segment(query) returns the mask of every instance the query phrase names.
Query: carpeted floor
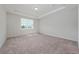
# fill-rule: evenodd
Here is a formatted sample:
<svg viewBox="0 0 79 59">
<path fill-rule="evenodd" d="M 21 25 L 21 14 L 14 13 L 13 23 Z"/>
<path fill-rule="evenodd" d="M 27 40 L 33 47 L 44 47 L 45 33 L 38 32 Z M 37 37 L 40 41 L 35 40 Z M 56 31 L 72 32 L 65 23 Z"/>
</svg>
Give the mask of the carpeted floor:
<svg viewBox="0 0 79 59">
<path fill-rule="evenodd" d="M 49 36 L 41 34 L 29 34 L 27 35 L 26 35 L 18 37 L 10 38 L 7 40 L 2 48 L 0 48 L 0 53 L 3 54 L 78 54 L 79 53 L 79 49 L 77 47 L 77 42 L 72 41 L 60 38 L 54 37 Z"/>
</svg>

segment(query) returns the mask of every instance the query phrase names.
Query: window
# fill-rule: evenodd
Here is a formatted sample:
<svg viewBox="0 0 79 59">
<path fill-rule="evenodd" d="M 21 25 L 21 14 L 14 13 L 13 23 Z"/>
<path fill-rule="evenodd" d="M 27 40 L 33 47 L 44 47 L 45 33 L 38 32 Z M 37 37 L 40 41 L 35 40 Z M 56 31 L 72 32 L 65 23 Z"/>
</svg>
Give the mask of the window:
<svg viewBox="0 0 79 59">
<path fill-rule="evenodd" d="M 33 20 L 29 19 L 21 18 L 21 28 L 24 29 L 33 29 Z"/>
</svg>

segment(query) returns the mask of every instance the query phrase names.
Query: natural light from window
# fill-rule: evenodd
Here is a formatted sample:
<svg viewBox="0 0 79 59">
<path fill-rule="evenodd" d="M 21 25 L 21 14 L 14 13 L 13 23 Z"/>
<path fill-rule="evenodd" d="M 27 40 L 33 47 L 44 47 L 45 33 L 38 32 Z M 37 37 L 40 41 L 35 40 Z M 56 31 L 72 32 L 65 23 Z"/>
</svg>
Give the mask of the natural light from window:
<svg viewBox="0 0 79 59">
<path fill-rule="evenodd" d="M 21 18 L 21 28 L 24 29 L 33 29 L 33 20 L 24 18 Z"/>
</svg>

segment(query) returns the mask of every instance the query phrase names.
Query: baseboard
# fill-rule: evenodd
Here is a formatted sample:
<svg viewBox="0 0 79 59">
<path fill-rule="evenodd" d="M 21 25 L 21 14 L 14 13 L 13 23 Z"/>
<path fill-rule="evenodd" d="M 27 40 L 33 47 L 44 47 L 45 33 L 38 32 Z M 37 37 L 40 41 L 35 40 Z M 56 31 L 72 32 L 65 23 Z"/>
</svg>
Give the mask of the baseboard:
<svg viewBox="0 0 79 59">
<path fill-rule="evenodd" d="M 8 36 L 8 38 L 6 39 L 12 38 L 19 37 L 29 34 L 34 34 L 32 33 L 26 33 L 28 34 L 24 34 L 18 35 Z M 40 32 L 36 32 L 34 33 L 38 33 Z"/>
<path fill-rule="evenodd" d="M 78 42 L 79 41 L 72 39 L 74 38 L 70 38 L 63 36 L 57 35 L 53 35 L 46 33 L 40 33 L 42 34 L 52 36 L 61 38 L 69 40 Z"/>
<path fill-rule="evenodd" d="M 45 33 L 39 33 L 37 34 L 42 34 L 52 36 L 61 38 L 69 40 L 75 41 L 79 42 L 78 41 L 73 39 L 74 38 L 70 38 L 63 36 L 56 34 L 57 35 Z M 21 35 L 17 35 L 9 37 L 8 38 L 18 37 L 23 36 L 28 34 L 23 34 Z M 30 34 L 34 34 L 32 33 L 27 33 Z"/>
</svg>

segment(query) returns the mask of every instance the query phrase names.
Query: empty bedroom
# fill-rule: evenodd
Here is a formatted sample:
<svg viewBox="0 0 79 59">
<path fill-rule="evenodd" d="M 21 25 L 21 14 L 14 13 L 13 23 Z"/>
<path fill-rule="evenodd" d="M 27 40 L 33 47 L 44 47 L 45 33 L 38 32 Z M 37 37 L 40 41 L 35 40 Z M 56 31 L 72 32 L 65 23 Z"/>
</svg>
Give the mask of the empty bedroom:
<svg viewBox="0 0 79 59">
<path fill-rule="evenodd" d="M 78 54 L 79 52 L 78 35 L 78 8 L 79 8 L 77 4 L 0 4 L 0 54 Z"/>
</svg>

